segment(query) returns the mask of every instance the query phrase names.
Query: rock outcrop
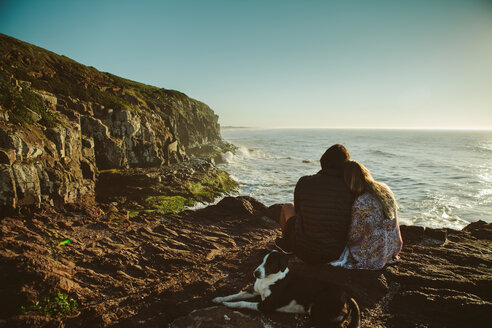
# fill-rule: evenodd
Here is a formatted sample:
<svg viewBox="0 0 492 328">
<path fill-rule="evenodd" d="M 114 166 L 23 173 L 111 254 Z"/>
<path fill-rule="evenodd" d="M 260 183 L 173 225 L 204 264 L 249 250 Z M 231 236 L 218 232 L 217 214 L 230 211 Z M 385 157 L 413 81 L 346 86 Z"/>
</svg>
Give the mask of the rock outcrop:
<svg viewBox="0 0 492 328">
<path fill-rule="evenodd" d="M 0 211 L 6 211 L 10 209 L 24 207 L 37 207 L 42 203 L 57 205 L 74 202 L 85 197 L 94 197 L 96 171 L 94 149 L 88 140 L 84 141 L 78 123 L 68 120 L 64 124 L 53 127 L 44 131 L 35 126 L 21 127 L 0 121 L 0 155 L 2 159 L 0 166 Z"/>
<path fill-rule="evenodd" d="M 218 152 L 233 147 L 221 139 L 218 118 L 208 106 L 177 91 L 163 89 L 124 79 L 80 64 L 70 59 L 4 35 L 0 33 L 0 211 L 4 213 L 10 209 L 36 207 L 43 203 L 64 204 L 87 198 L 93 198 L 98 171 L 112 169 L 157 168 L 184 161 L 195 155 L 216 156 Z"/>
<path fill-rule="evenodd" d="M 131 211 L 131 215 L 135 215 L 142 211 L 158 211 L 163 213 L 172 212 L 180 212 L 188 206 L 194 206 L 197 202 L 206 203 L 213 202 L 217 196 L 227 194 L 237 189 L 237 183 L 231 179 L 228 173 L 215 167 L 211 159 L 194 158 L 187 161 L 162 167 L 141 169 L 137 168 L 129 169 L 100 171 L 96 188 L 97 201 L 108 203 L 116 203 L 120 206 Z"/>
<path fill-rule="evenodd" d="M 276 213 L 250 197 L 227 197 L 217 204 L 200 210 L 172 214 L 142 213 L 134 218 L 124 216 L 111 206 L 100 208 L 89 203 L 65 207 L 63 213 L 48 207 L 26 218 L 6 217 L 0 223 L 0 327 L 169 327 L 237 327 L 306 327 L 309 320 L 308 316 L 278 313 L 264 314 L 247 311 L 234 311 L 216 306 L 211 302 L 212 298 L 237 292 L 253 283 L 252 272 L 280 232 L 277 224 L 264 215 Z M 361 309 L 362 327 L 480 327 L 489 322 L 492 308 L 492 225 L 476 221 L 461 231 L 447 229 L 434 230 L 411 226 L 402 228 L 404 243 L 400 261 L 379 271 L 348 270 L 326 266 L 309 266 L 292 257 L 289 265 L 294 270 L 308 276 L 337 283 L 345 287 L 357 300 Z M 64 318 L 43 315 L 35 311 L 21 311 L 33 303 L 61 292 L 77 300 L 78 308 Z M 71 240 L 70 244 L 60 243 L 67 238 Z M 121 217 L 115 220 L 115 213 Z"/>
</svg>

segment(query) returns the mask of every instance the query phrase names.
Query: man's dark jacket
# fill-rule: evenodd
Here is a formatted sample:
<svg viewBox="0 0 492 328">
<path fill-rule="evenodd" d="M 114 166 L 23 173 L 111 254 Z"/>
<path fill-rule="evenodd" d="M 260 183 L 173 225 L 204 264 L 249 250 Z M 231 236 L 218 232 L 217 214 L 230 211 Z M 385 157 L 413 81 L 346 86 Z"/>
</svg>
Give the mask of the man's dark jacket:
<svg viewBox="0 0 492 328">
<path fill-rule="evenodd" d="M 329 169 L 324 169 L 313 175 L 301 177 L 295 186 L 294 201 L 297 218 L 295 222 L 295 254 L 306 262 L 315 263 L 325 263 L 338 259 L 347 243 L 347 235 L 351 219 L 351 208 L 354 198 L 345 183 L 341 170 Z"/>
</svg>

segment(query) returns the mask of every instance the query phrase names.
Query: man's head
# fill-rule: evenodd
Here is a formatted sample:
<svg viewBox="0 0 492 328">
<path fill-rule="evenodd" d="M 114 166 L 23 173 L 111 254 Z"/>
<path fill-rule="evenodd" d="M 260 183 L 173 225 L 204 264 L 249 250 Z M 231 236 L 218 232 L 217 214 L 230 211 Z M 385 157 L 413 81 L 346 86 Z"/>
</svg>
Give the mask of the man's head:
<svg viewBox="0 0 492 328">
<path fill-rule="evenodd" d="M 322 156 L 320 160 L 322 170 L 323 169 L 343 169 L 343 164 L 351 158 L 348 151 L 343 145 L 339 144 L 335 144 L 326 150 Z"/>
</svg>

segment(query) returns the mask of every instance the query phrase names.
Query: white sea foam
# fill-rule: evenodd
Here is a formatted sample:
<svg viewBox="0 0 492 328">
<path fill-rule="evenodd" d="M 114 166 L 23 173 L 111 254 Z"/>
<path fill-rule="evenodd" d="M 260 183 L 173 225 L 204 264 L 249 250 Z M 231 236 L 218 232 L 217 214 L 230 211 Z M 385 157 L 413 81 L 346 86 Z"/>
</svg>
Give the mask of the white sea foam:
<svg viewBox="0 0 492 328">
<path fill-rule="evenodd" d="M 239 146 L 236 152 L 236 155 L 243 158 L 247 158 L 251 157 L 250 151 L 246 147 L 242 146 Z"/>
<path fill-rule="evenodd" d="M 222 154 L 222 160 L 227 163 L 231 163 L 232 162 L 234 158 L 234 154 L 230 151 L 225 152 L 227 153 Z"/>
<path fill-rule="evenodd" d="M 376 179 L 386 183 L 391 187 L 401 207 L 399 215 L 401 224 L 417 224 L 430 227 L 448 227 L 458 229 L 463 227 L 469 222 L 479 220 L 492 221 L 492 157 L 482 148 L 492 145 L 492 131 L 403 131 L 302 129 L 286 130 L 237 129 L 222 131 L 223 137 L 239 147 L 234 156 L 221 165 L 224 169 L 232 174 L 240 184 L 241 194 L 251 195 L 267 205 L 292 201 L 295 184 L 301 176 L 316 173 L 319 169 L 319 159 L 327 147 L 336 143 L 344 144 L 349 149 L 352 159 L 356 159 L 366 165 Z"/>
</svg>

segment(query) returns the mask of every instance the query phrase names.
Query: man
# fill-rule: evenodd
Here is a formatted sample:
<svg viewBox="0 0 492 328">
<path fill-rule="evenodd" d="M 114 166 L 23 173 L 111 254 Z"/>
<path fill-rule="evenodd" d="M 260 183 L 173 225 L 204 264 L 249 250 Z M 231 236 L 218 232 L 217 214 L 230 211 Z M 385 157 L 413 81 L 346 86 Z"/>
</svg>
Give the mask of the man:
<svg viewBox="0 0 492 328">
<path fill-rule="evenodd" d="M 347 233 L 349 228 L 351 216 L 351 208 L 353 201 L 353 196 L 344 182 L 343 173 L 343 164 L 351 158 L 344 145 L 336 144 L 326 150 L 320 160 L 321 169 L 317 174 L 301 177 L 296 185 L 294 193 L 294 203 L 284 204 L 280 216 L 280 222 L 284 236 L 276 240 L 277 247 L 287 253 L 294 253 L 305 262 L 312 263 L 326 263 L 338 259 L 347 243 Z"/>
</svg>

